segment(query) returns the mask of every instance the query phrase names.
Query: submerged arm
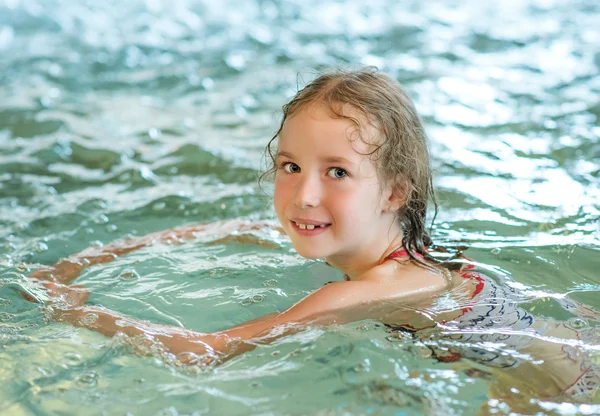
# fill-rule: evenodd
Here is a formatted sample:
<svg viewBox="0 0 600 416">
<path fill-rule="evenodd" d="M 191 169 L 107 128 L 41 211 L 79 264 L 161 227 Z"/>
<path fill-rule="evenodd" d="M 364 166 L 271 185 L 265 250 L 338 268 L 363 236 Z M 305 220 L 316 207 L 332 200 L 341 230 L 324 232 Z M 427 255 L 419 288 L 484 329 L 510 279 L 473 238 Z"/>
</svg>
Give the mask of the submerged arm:
<svg viewBox="0 0 600 416">
<path fill-rule="evenodd" d="M 176 355 L 187 353 L 216 356 L 226 359 L 254 348 L 258 344 L 270 342 L 282 336 L 290 334 L 310 325 L 324 325 L 334 323 L 345 323 L 361 319 L 373 318 L 364 303 L 365 282 L 337 282 L 321 288 L 285 311 L 268 315 L 225 330 L 211 333 L 202 333 L 166 325 L 161 325 L 134 319 L 100 307 L 86 306 L 60 311 L 56 314 L 56 319 L 95 331 L 111 337 L 118 333 L 123 333 L 131 337 L 139 336 L 160 343 L 170 352 Z"/>
<path fill-rule="evenodd" d="M 30 275 L 31 278 L 49 280 L 62 284 L 67 284 L 79 276 L 83 269 L 92 265 L 111 261 L 120 256 L 145 247 L 160 243 L 169 244 L 202 236 L 208 236 L 215 242 L 222 242 L 226 240 L 233 240 L 238 242 L 262 245 L 273 246 L 273 243 L 250 234 L 240 234 L 258 230 L 271 229 L 282 232 L 281 228 L 268 221 L 250 221 L 237 219 L 207 224 L 186 226 L 119 241 L 100 247 L 91 247 L 77 254 L 61 260 L 52 266 L 41 268 Z"/>
</svg>

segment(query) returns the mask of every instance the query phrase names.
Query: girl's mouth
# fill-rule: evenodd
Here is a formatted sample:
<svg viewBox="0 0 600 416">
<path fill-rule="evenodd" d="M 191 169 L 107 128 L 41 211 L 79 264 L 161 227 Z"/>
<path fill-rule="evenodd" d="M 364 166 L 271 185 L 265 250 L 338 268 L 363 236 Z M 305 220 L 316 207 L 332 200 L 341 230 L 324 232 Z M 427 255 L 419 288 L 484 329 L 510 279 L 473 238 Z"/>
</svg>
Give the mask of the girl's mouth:
<svg viewBox="0 0 600 416">
<path fill-rule="evenodd" d="M 320 234 L 328 229 L 332 224 L 323 224 L 319 225 L 298 223 L 294 221 L 290 221 L 294 229 L 298 234 L 306 236 L 312 236 Z"/>
</svg>

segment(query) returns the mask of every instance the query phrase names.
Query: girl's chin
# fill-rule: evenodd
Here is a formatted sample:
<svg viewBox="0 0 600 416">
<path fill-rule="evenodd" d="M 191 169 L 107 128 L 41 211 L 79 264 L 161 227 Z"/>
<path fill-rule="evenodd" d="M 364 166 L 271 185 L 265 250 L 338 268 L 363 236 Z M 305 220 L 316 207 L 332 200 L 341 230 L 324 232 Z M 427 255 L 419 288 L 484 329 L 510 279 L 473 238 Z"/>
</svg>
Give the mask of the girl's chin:
<svg viewBox="0 0 600 416">
<path fill-rule="evenodd" d="M 294 247 L 299 255 L 306 259 L 315 260 L 324 258 L 327 256 L 322 252 L 318 252 L 313 250 L 309 250 L 305 248 L 301 247 Z"/>
</svg>

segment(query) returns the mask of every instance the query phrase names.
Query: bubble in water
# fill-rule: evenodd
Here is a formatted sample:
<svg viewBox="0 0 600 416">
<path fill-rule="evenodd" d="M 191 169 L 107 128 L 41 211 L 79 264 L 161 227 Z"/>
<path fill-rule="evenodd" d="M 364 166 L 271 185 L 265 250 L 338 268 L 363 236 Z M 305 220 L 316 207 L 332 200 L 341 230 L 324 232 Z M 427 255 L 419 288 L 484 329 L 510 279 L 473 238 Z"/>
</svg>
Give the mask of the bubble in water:
<svg viewBox="0 0 600 416">
<path fill-rule="evenodd" d="M 47 244 L 43 242 L 38 242 L 33 249 L 34 251 L 39 253 L 47 251 L 49 248 Z"/>
<path fill-rule="evenodd" d="M 430 358 L 432 355 L 432 351 L 430 348 L 423 346 L 422 346 L 417 349 L 417 353 L 420 358 Z"/>
<path fill-rule="evenodd" d="M 106 231 L 109 232 L 114 232 L 119 228 L 114 224 L 110 224 L 106 226 Z"/>
<path fill-rule="evenodd" d="M 138 273 L 133 269 L 125 269 L 119 276 L 119 278 L 123 280 L 132 280 L 139 279 L 140 277 L 139 273 Z"/>
<path fill-rule="evenodd" d="M 63 358 L 63 362 L 67 363 L 66 364 L 74 366 L 80 364 L 82 361 L 82 356 L 74 352 L 68 352 L 64 354 Z"/>
<path fill-rule="evenodd" d="M 159 138 L 162 134 L 162 132 L 160 129 L 156 128 L 150 128 L 148 131 L 148 135 L 151 139 L 155 139 Z"/>
<path fill-rule="evenodd" d="M 269 287 L 276 286 L 278 283 L 279 282 L 275 279 L 270 279 L 263 282 L 263 285 Z"/>
<path fill-rule="evenodd" d="M 10 305 L 11 301 L 7 299 L 1 298 L 0 299 L 0 307 L 4 307 Z"/>
<path fill-rule="evenodd" d="M 248 306 L 252 304 L 253 303 L 251 298 L 245 298 L 239 302 L 243 306 Z"/>
<path fill-rule="evenodd" d="M 1 312 L 3 313 L 0 313 L 0 321 L 7 321 L 11 320 L 15 318 L 15 316 L 16 315 L 5 312 Z"/>
<path fill-rule="evenodd" d="M 109 222 L 109 218 L 106 215 L 102 214 L 100 215 L 94 219 L 94 222 L 97 224 L 105 224 Z"/>
<path fill-rule="evenodd" d="M 25 273 L 29 272 L 29 268 L 24 264 L 20 263 L 15 266 L 16 270 L 20 272 Z"/>
<path fill-rule="evenodd" d="M 166 208 L 166 203 L 164 202 L 158 202 L 153 205 L 152 208 L 155 211 L 160 211 Z"/>
<path fill-rule="evenodd" d="M 491 251 L 492 254 L 496 255 L 500 254 L 501 250 L 500 248 L 493 248 Z"/>
<path fill-rule="evenodd" d="M 0 266 L 2 266 L 8 268 L 13 266 L 14 264 L 11 256 L 9 255 L 4 255 L 6 256 L 2 256 L 2 258 L 0 261 Z"/>
<path fill-rule="evenodd" d="M 92 371 L 87 371 L 80 376 L 78 380 L 78 383 L 92 387 L 96 386 L 98 381 L 98 376 L 96 372 Z"/>
<path fill-rule="evenodd" d="M 588 324 L 585 320 L 577 318 L 574 318 L 569 321 L 570 326 L 575 329 L 581 329 L 587 326 Z"/>
<path fill-rule="evenodd" d="M 266 297 L 262 294 L 257 294 L 252 297 L 252 301 L 253 303 L 257 303 L 262 302 L 265 298 Z"/>
</svg>

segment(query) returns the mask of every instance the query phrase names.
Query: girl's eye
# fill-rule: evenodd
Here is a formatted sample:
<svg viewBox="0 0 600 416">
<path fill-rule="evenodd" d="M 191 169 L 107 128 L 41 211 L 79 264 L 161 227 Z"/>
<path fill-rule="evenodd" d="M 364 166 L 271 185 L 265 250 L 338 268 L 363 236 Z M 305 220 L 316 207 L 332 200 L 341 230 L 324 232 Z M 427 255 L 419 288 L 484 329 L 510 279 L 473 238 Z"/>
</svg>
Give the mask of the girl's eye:
<svg viewBox="0 0 600 416">
<path fill-rule="evenodd" d="M 283 170 L 288 173 L 297 173 L 300 171 L 300 167 L 296 164 L 291 162 L 285 162 L 282 166 Z"/>
<path fill-rule="evenodd" d="M 335 167 L 329 170 L 328 173 L 329 176 L 335 179 L 343 179 L 343 178 L 348 176 L 347 172 L 344 169 Z"/>
</svg>

